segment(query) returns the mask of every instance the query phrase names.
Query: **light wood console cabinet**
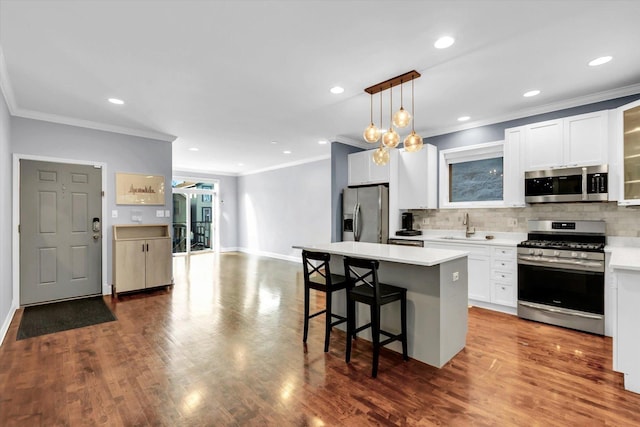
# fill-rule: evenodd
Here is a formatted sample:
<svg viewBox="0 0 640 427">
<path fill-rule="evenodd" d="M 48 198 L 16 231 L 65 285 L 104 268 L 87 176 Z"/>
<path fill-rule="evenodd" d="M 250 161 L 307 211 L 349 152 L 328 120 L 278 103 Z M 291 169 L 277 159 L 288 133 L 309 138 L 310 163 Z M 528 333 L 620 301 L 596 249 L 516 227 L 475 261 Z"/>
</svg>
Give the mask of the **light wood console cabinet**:
<svg viewBox="0 0 640 427">
<path fill-rule="evenodd" d="M 168 224 L 155 224 L 151 225 L 113 225 L 113 286 L 112 293 L 114 294 L 151 288 L 173 284 L 172 269 L 172 257 L 171 240 Z"/>
</svg>

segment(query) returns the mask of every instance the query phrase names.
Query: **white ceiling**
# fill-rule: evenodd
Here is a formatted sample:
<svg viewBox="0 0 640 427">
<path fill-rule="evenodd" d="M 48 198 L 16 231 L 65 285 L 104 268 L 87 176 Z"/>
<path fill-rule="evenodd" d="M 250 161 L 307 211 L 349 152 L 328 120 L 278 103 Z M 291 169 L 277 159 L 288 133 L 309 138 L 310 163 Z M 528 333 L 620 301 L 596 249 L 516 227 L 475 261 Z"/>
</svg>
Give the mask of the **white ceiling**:
<svg viewBox="0 0 640 427">
<path fill-rule="evenodd" d="M 414 69 L 423 74 L 415 83 L 416 132 L 426 136 L 640 92 L 640 24 L 640 1 L 540 1 L 303 1 L 42 1 L 0 0 L 0 44 L 4 57 L 1 82 L 12 114 L 172 140 L 174 169 L 234 173 L 244 173 L 329 155 L 329 145 L 318 145 L 318 140 L 362 141 L 362 132 L 369 122 L 369 98 L 364 88 Z M 456 43 L 447 50 L 434 49 L 433 42 L 443 34 L 455 37 Z M 613 55 L 613 61 L 599 67 L 587 67 L 587 62 L 602 55 Z M 388 127 L 388 90 L 385 94 L 383 126 Z M 410 109 L 410 86 L 404 86 L 404 107 Z M 105 101 L 110 97 L 125 99 L 125 106 L 115 106 Z M 521 95 L 532 88 L 543 91 L 537 97 L 525 98 Z M 338 84 L 346 89 L 342 95 L 333 95 L 328 90 Z M 464 114 L 472 117 L 463 127 L 456 119 Z M 399 90 L 394 91 L 394 109 L 399 106 Z M 378 100 L 376 96 L 374 120 L 379 123 Z"/>
</svg>

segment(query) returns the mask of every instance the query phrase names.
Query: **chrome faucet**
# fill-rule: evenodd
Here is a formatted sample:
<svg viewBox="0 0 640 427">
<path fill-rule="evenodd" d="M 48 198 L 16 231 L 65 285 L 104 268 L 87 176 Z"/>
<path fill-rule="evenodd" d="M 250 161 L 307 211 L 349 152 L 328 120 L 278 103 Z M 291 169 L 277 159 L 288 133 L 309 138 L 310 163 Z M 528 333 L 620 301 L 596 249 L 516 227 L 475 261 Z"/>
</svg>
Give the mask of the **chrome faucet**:
<svg viewBox="0 0 640 427">
<path fill-rule="evenodd" d="M 466 231 L 465 235 L 467 239 L 468 238 L 475 234 L 475 227 L 470 227 L 470 223 L 468 211 L 464 216 L 463 223 L 466 227 Z"/>
</svg>

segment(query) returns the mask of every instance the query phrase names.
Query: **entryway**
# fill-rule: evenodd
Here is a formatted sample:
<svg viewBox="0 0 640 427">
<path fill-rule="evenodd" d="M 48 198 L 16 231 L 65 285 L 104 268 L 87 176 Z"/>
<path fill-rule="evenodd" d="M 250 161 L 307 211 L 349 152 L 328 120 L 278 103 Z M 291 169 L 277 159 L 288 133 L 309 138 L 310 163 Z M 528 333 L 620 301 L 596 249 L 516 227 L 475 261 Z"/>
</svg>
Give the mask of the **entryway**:
<svg viewBox="0 0 640 427">
<path fill-rule="evenodd" d="M 102 172 L 101 166 L 20 159 L 19 203 L 20 215 L 19 234 L 20 256 L 20 305 L 30 305 L 85 296 L 101 294 L 102 258 Z"/>
<path fill-rule="evenodd" d="M 191 179 L 174 178 L 172 182 L 173 200 L 173 254 L 189 254 L 201 252 L 208 252 L 217 250 L 217 199 L 218 195 L 216 182 L 201 182 Z"/>
</svg>

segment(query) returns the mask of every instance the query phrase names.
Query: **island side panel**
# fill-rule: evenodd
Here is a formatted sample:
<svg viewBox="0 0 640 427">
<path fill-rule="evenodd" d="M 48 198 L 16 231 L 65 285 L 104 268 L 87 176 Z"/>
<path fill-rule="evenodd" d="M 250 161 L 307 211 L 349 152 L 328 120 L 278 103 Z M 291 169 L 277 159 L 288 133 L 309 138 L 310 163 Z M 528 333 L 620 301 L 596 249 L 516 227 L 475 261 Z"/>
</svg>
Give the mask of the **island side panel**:
<svg viewBox="0 0 640 427">
<path fill-rule="evenodd" d="M 466 346 L 466 338 L 468 330 L 468 282 L 467 257 L 451 261 L 441 264 L 440 271 L 441 304 L 440 317 L 440 356 L 441 366 L 445 364 Z M 453 280 L 454 273 L 458 273 L 458 280 Z"/>
<path fill-rule="evenodd" d="M 466 323 L 464 327 L 464 333 L 460 333 L 461 327 L 457 325 L 449 337 L 449 331 L 442 323 L 442 310 L 441 287 L 446 281 L 441 280 L 440 265 L 430 267 L 384 261 L 380 263 L 379 278 L 381 282 L 406 288 L 408 301 L 407 313 L 408 347 L 409 356 L 433 366 L 442 367 L 450 358 L 445 355 L 453 356 L 465 345 L 466 335 Z M 466 291 L 466 257 L 448 262 L 452 264 L 451 269 L 459 270 L 460 278 L 456 283 L 455 291 L 448 298 L 456 301 L 447 301 L 446 306 L 456 310 L 450 317 L 457 319 L 458 325 L 466 319 L 466 312 L 460 314 L 460 307 L 467 308 L 467 294 L 459 301 L 459 294 Z M 399 333 L 400 305 L 395 303 L 384 306 L 381 313 L 382 328 L 392 333 Z M 357 312 L 357 321 L 359 326 L 370 321 L 370 313 L 366 306 L 359 305 Z M 341 314 L 346 312 L 344 294 L 340 292 L 334 296 L 334 311 Z M 343 256 L 332 255 L 331 268 L 334 273 L 343 273 Z M 386 347 L 401 353 L 401 344 L 396 342 Z M 370 331 L 362 331 L 358 336 L 371 341 Z M 442 339 L 447 336 L 444 350 Z"/>
</svg>

